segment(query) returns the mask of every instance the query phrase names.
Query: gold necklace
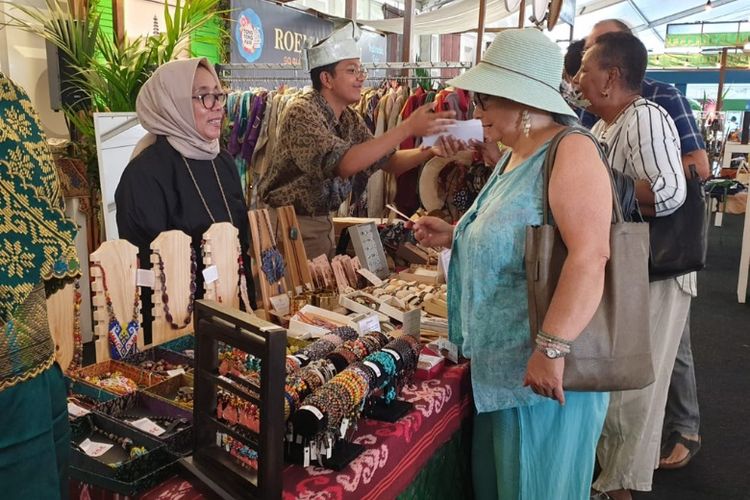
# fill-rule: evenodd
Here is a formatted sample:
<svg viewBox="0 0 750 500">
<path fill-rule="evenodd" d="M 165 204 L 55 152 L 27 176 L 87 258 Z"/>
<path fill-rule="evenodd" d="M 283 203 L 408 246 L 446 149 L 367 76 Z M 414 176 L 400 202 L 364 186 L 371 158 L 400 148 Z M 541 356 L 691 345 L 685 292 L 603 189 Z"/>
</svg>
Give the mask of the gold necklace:
<svg viewBox="0 0 750 500">
<path fill-rule="evenodd" d="M 186 166 L 193 183 L 206 210 L 212 222 L 215 223 L 216 221 L 212 213 L 207 204 L 186 158 L 183 155 L 182 158 Z M 219 186 L 220 190 L 231 224 L 234 225 L 233 219 L 222 184 L 219 178 L 214 161 L 212 158 L 211 162 L 216 179 Z"/>
<path fill-rule="evenodd" d="M 604 129 L 601 134 L 601 141 L 606 143 L 606 136 L 608 132 L 611 128 L 619 119 L 628 108 L 637 100 L 642 96 L 636 96 L 631 99 L 631 101 L 622 108 L 617 114 L 613 120 L 608 123 Z"/>
</svg>

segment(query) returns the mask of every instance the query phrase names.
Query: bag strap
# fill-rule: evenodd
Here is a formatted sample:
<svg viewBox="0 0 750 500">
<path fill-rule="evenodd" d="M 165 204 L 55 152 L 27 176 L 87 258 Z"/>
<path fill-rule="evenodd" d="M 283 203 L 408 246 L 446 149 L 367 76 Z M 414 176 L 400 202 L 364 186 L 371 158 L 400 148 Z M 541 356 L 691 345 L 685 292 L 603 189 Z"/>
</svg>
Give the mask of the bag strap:
<svg viewBox="0 0 750 500">
<path fill-rule="evenodd" d="M 543 224 L 548 226 L 551 213 L 549 206 L 549 182 L 556 155 L 557 150 L 562 139 L 571 134 L 579 134 L 590 138 L 595 145 L 602 161 L 609 176 L 612 194 L 613 209 L 613 219 L 615 223 L 622 223 L 624 220 L 621 203 L 616 188 L 614 177 L 605 154 L 598 141 L 589 131 L 580 127 L 566 127 L 554 136 L 545 155 L 543 166 Z"/>
</svg>

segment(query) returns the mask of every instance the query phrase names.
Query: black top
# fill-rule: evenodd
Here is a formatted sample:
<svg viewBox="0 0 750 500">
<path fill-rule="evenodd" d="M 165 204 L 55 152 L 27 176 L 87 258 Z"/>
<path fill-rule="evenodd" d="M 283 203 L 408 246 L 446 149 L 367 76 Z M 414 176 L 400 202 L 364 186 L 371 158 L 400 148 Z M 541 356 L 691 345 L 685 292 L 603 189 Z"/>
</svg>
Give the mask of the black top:
<svg viewBox="0 0 750 500">
<path fill-rule="evenodd" d="M 203 296 L 203 286 L 201 246 L 202 235 L 210 226 L 212 222 L 180 153 L 171 146 L 164 136 L 158 136 L 156 142 L 144 150 L 128 164 L 123 173 L 115 193 L 117 212 L 116 216 L 119 235 L 139 248 L 140 268 L 150 268 L 150 243 L 162 232 L 170 230 L 180 230 L 191 236 L 198 263 L 196 299 Z M 247 255 L 250 239 L 247 211 L 240 180 L 235 164 L 227 152 L 222 150 L 214 161 L 235 225 L 238 229 L 251 300 L 254 303 L 254 297 L 249 259 Z M 189 165 L 202 194 L 216 222 L 226 222 L 230 221 L 210 160 L 189 160 Z M 148 311 L 144 302 L 142 311 Z"/>
</svg>

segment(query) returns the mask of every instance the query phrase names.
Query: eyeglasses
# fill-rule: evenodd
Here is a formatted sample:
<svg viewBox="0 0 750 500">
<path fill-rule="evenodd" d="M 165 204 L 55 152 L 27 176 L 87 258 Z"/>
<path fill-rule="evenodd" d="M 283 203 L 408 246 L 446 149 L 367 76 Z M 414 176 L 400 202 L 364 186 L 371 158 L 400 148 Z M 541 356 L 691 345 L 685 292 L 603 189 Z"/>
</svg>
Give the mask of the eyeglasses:
<svg viewBox="0 0 750 500">
<path fill-rule="evenodd" d="M 351 76 L 354 76 L 358 78 L 366 78 L 368 75 L 368 70 L 365 68 L 360 66 L 360 67 L 355 68 L 351 67 L 344 70 L 345 73 Z"/>
<path fill-rule="evenodd" d="M 215 108 L 217 101 L 220 106 L 222 106 L 225 104 L 227 97 L 227 93 L 209 93 L 205 94 L 192 96 L 193 99 L 200 101 L 204 108 L 210 110 Z"/>
<path fill-rule="evenodd" d="M 480 108 L 483 110 L 487 109 L 486 108 L 487 96 L 484 94 L 478 92 L 474 92 L 472 98 L 475 105 L 475 106 Z"/>
</svg>

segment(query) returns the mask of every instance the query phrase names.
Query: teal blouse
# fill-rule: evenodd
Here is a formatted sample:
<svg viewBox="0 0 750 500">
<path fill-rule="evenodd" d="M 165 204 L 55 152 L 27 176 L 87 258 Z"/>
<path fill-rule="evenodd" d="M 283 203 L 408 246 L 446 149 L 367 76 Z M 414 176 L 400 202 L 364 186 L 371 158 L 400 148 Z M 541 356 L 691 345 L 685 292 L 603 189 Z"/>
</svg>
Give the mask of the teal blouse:
<svg viewBox="0 0 750 500">
<path fill-rule="evenodd" d="M 526 277 L 524 265 L 525 233 L 527 225 L 539 225 L 542 221 L 542 165 L 549 142 L 524 162 L 508 173 L 502 173 L 511 153 L 506 153 L 478 197 L 456 226 L 448 275 L 448 311 L 450 340 L 461 347 L 463 356 L 471 359 L 471 377 L 476 410 L 481 413 L 534 404 L 545 399 L 522 385 L 527 363 L 532 350 L 529 332 Z"/>
</svg>

